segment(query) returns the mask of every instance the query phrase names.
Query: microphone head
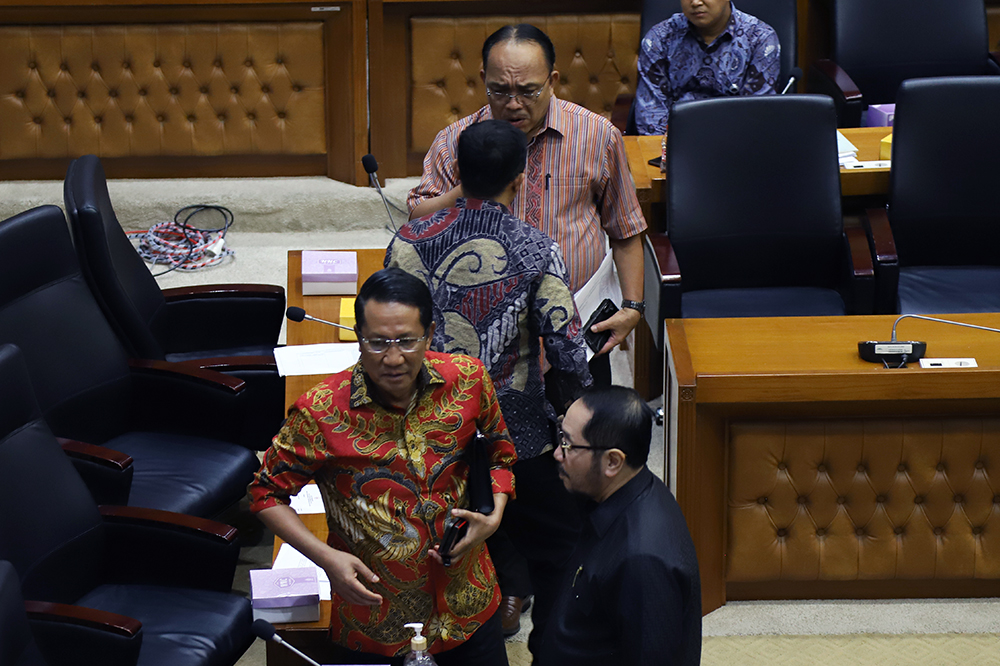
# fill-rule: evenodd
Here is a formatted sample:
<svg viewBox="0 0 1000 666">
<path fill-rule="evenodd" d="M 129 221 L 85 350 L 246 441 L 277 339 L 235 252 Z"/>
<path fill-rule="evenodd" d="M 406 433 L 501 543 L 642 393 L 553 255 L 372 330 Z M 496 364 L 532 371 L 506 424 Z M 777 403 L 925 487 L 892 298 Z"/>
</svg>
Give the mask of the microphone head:
<svg viewBox="0 0 1000 666">
<path fill-rule="evenodd" d="M 266 641 L 273 639 L 275 632 L 275 628 L 271 623 L 263 619 L 257 619 L 252 624 L 252 632 L 258 637 Z"/>
<path fill-rule="evenodd" d="M 367 154 L 363 156 L 361 161 L 364 168 L 368 174 L 372 174 L 378 171 L 378 164 L 376 158 L 371 154 Z"/>
<path fill-rule="evenodd" d="M 304 320 L 306 313 L 303 308 L 293 306 L 286 309 L 286 316 L 289 320 L 297 322 L 301 322 Z"/>
<path fill-rule="evenodd" d="M 803 76 L 803 72 L 801 68 L 797 67 L 793 67 L 789 74 L 789 80 L 793 79 L 797 81 L 801 80 Z"/>
</svg>

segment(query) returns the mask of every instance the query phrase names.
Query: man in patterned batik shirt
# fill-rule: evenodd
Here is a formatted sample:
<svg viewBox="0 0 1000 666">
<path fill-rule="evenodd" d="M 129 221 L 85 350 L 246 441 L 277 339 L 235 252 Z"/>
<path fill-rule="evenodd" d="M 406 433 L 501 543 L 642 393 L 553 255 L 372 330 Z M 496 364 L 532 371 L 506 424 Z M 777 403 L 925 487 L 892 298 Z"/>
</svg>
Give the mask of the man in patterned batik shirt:
<svg viewBox="0 0 1000 666">
<path fill-rule="evenodd" d="M 780 45 L 776 34 L 770 26 L 756 18 L 735 8 L 729 0 L 680 0 L 682 12 L 650 28 L 641 43 L 635 104 L 635 117 L 638 133 L 642 135 L 659 135 L 665 133 L 672 108 L 676 102 L 719 97 L 775 94 L 775 83 L 780 71 Z"/>
<path fill-rule="evenodd" d="M 486 120 L 467 126 L 458 138 L 457 167 L 464 195 L 454 205 L 405 224 L 387 250 L 385 266 L 398 266 L 426 281 L 433 295 L 435 328 L 432 349 L 467 354 L 482 360 L 495 384 L 500 404 L 519 457 L 514 467 L 519 497 L 508 505 L 501 528 L 487 543 L 497 567 L 504 600 L 504 632 L 516 634 L 523 597 L 534 590 L 532 646 L 538 643 L 554 595 L 559 569 L 575 544 L 579 528 L 575 504 L 558 477 L 552 455 L 556 412 L 547 400 L 540 362 L 541 338 L 547 362 L 565 390 L 565 404 L 558 405 L 560 414 L 591 382 L 581 328 L 559 246 L 545 234 L 510 214 L 508 207 L 522 185 L 528 148 L 524 133 L 507 121 Z"/>
<path fill-rule="evenodd" d="M 413 634 L 404 623 L 423 622 L 430 647 L 440 666 L 507 666 L 499 615 L 500 596 L 493 565 L 483 542 L 498 526 L 514 484 L 511 469 L 515 456 L 491 380 L 478 358 L 426 351 L 435 332 L 430 294 L 422 281 L 398 269 L 385 269 L 366 280 L 358 295 L 355 312 L 361 353 L 360 363 L 317 384 L 296 402 L 249 489 L 251 508 L 268 528 L 327 572 L 334 592 L 330 631 L 332 644 L 322 657 L 328 663 L 388 663 L 401 665 Z M 479 430 L 489 442 L 495 510 L 488 516 L 462 509 L 468 505 L 464 452 Z M 290 507 L 288 499 L 313 479 L 324 498 L 329 535 L 327 543 L 313 535 Z M 467 519 L 469 532 L 451 549 L 452 566 L 445 568 L 437 548 L 449 515 Z"/>
</svg>

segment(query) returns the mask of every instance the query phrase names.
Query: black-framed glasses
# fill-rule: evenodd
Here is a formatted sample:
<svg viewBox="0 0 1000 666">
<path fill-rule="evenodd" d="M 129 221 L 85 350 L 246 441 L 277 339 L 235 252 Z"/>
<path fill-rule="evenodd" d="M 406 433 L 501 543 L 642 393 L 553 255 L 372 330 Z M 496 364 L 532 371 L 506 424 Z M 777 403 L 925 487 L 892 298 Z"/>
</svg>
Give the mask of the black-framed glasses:
<svg viewBox="0 0 1000 666">
<path fill-rule="evenodd" d="M 510 101 L 517 100 L 526 105 L 530 105 L 537 101 L 544 89 L 544 85 L 538 89 L 530 92 L 517 92 L 513 94 L 492 90 L 487 86 L 486 91 L 486 96 L 503 104 L 509 103 Z"/>
<path fill-rule="evenodd" d="M 392 345 L 396 345 L 401 352 L 410 353 L 418 351 L 422 342 L 427 339 L 427 335 L 416 338 L 410 337 L 393 339 L 381 338 L 372 338 L 358 337 L 368 353 L 380 354 L 388 351 Z"/>
<path fill-rule="evenodd" d="M 603 451 L 608 450 L 615 447 L 607 447 L 587 446 L 571 444 L 566 441 L 565 434 L 561 426 L 561 423 L 556 423 L 556 443 L 563 451 L 564 455 L 573 449 Z"/>
</svg>

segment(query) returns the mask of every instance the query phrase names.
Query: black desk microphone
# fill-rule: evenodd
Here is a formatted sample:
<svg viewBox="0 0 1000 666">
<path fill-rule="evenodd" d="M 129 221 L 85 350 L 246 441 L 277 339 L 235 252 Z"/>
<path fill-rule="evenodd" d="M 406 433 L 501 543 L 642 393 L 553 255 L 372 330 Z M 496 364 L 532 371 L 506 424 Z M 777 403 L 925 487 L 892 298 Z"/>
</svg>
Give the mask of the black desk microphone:
<svg viewBox="0 0 1000 666">
<path fill-rule="evenodd" d="M 293 306 L 286 309 L 286 317 L 290 320 L 296 322 L 301 322 L 304 320 L 309 320 L 350 331 L 354 332 L 354 329 L 348 326 L 314 317 L 306 313 L 303 308 Z"/>
<path fill-rule="evenodd" d="M 398 233 L 394 220 L 390 211 L 388 202 L 380 186 L 377 176 L 378 164 L 376 158 L 371 154 L 367 154 L 362 157 L 362 164 L 364 168 L 369 175 L 370 182 L 379 194 L 383 202 L 392 228 L 394 233 Z"/>
<path fill-rule="evenodd" d="M 897 341 L 896 329 L 899 322 L 906 318 L 914 318 L 1000 333 L 1000 329 L 993 328 L 916 314 L 903 314 L 893 323 L 890 341 L 860 341 L 858 345 L 859 357 L 869 362 L 898 365 L 916 361 L 923 357 L 926 351 L 926 342 L 918 341 Z"/>
</svg>

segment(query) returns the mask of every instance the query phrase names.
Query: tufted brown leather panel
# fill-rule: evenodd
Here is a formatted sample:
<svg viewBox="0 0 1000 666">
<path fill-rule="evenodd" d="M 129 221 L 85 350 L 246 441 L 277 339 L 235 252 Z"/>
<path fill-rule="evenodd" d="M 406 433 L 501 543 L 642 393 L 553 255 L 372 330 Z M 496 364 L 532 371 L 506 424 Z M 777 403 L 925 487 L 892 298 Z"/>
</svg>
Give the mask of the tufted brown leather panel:
<svg viewBox="0 0 1000 666">
<path fill-rule="evenodd" d="M 306 155 L 326 153 L 323 30 L 322 22 L 281 23 L 200 23 L 184 24 L 0 27 L 0 159 L 73 157 L 90 152 L 102 157 L 161 155 L 205 156 L 260 154 Z"/>
<path fill-rule="evenodd" d="M 479 109 L 487 101 L 480 76 L 482 43 L 493 31 L 509 23 L 529 22 L 543 30 L 552 39 L 556 53 L 556 68 L 562 77 L 555 93 L 559 98 L 571 100 L 609 118 L 616 96 L 635 91 L 640 27 L 639 14 L 593 14 L 585 15 L 512 17 L 500 16 L 456 18 L 412 18 L 412 87 L 411 150 L 423 152 L 430 146 L 437 132 L 449 124 Z"/>
<path fill-rule="evenodd" d="M 736 423 L 730 425 L 727 581 L 930 579 L 1000 579 L 1000 418 L 935 419 L 888 419 Z"/>
</svg>

